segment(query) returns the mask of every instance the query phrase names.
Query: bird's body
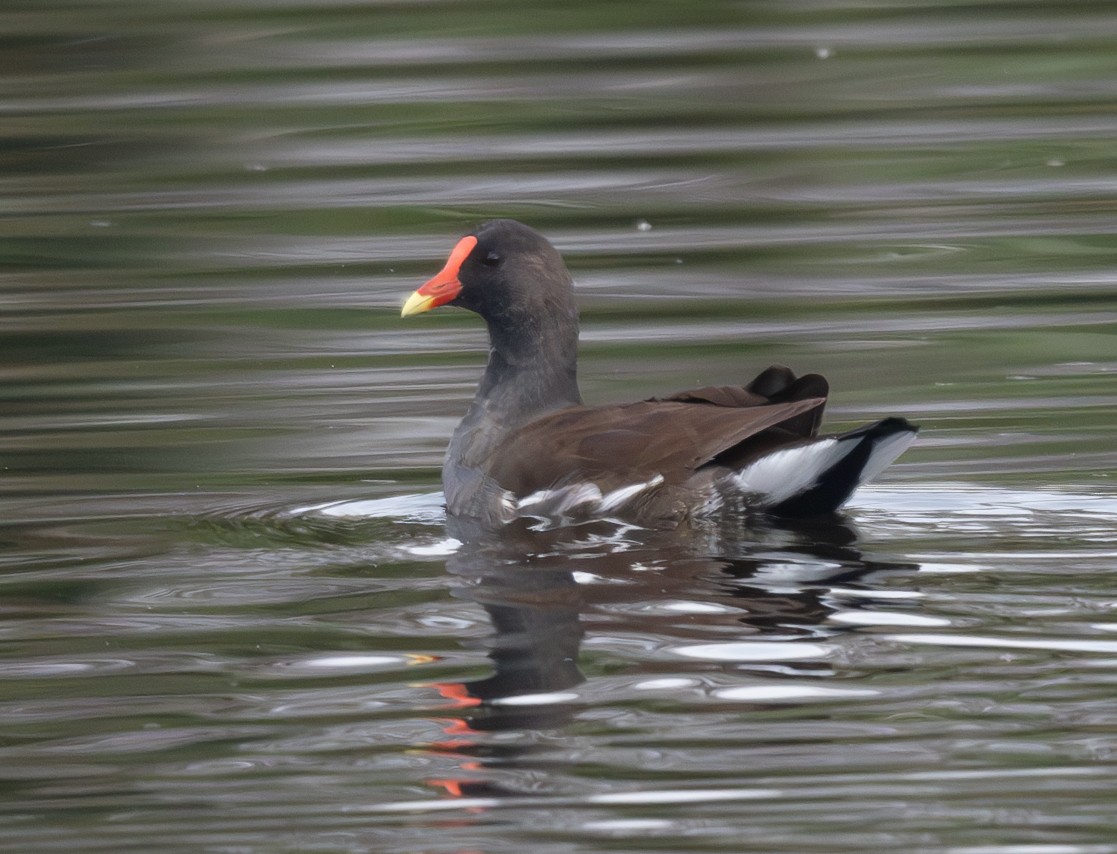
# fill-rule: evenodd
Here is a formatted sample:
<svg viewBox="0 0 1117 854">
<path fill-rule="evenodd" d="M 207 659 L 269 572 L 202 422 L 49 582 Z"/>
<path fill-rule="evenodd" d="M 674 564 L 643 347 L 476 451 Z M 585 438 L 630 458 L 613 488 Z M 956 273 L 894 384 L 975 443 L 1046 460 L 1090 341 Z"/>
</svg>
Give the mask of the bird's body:
<svg viewBox="0 0 1117 854">
<path fill-rule="evenodd" d="M 895 417 L 837 436 L 817 435 L 829 387 L 818 374 L 796 378 L 789 369 L 774 365 L 744 387 L 709 387 L 627 404 L 588 407 L 582 403 L 576 376 L 578 322 L 572 282 L 559 254 L 542 236 L 516 221 L 497 219 L 459 241 L 442 271 L 414 293 L 404 308 L 404 316 L 450 303 L 476 311 L 487 322 L 491 345 L 489 360 L 472 404 L 450 442 L 442 475 L 448 513 L 496 526 L 524 516 L 543 519 L 552 525 L 605 517 L 660 527 L 729 510 L 804 516 L 833 512 L 862 482 L 876 475 L 913 441 L 917 429 Z"/>
</svg>

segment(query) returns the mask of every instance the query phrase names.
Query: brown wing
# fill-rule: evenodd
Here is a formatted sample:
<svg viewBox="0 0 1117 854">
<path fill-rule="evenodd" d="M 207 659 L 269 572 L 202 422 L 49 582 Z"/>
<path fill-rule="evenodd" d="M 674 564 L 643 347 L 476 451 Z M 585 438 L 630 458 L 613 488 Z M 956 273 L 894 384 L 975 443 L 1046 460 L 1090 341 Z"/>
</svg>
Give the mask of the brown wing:
<svg viewBox="0 0 1117 854">
<path fill-rule="evenodd" d="M 755 387 L 774 367 L 745 387 L 711 387 L 682 392 L 666 398 L 606 407 L 571 407 L 543 416 L 511 433 L 488 471 L 503 487 L 520 496 L 565 484 L 587 481 L 598 484 L 603 491 L 662 475 L 667 484 L 683 482 L 700 467 L 717 460 L 751 455 L 746 448 L 751 438 L 764 448 L 815 435 L 825 401 L 826 385 L 823 379 L 806 376 L 797 380 L 789 372 L 761 393 Z"/>
</svg>

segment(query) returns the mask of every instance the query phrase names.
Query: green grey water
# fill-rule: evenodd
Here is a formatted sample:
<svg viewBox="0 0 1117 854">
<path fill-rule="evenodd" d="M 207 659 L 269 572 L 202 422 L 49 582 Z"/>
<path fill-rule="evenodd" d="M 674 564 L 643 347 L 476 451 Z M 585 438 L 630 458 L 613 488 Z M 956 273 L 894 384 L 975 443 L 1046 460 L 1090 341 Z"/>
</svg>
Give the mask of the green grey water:
<svg viewBox="0 0 1117 854">
<path fill-rule="evenodd" d="M 808 851 L 1117 852 L 1117 712 L 1116 387 L 1117 15 L 1103 4 L 575 3 L 546 7 L 503 3 L 105 2 L 15 4 L 0 9 L 0 762 L 0 849 L 13 851 L 270 851 L 485 852 Z M 446 532 L 437 485 L 442 451 L 474 388 L 486 346 L 477 318 L 449 310 L 401 321 L 397 308 L 473 223 L 498 215 L 523 219 L 554 239 L 575 274 L 583 314 L 581 380 L 588 401 L 635 399 L 692 385 L 742 382 L 773 361 L 830 377 L 832 429 L 900 413 L 923 426 L 918 444 L 832 523 L 664 534 L 599 529 L 525 536 L 464 548 Z"/>
</svg>

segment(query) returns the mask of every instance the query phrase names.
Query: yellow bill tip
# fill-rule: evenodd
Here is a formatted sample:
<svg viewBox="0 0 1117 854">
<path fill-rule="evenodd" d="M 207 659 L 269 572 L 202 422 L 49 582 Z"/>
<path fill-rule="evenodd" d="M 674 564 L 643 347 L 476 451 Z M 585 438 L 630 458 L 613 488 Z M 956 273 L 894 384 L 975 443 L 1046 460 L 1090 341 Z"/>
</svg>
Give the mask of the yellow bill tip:
<svg viewBox="0 0 1117 854">
<path fill-rule="evenodd" d="M 400 316 L 405 318 L 410 316 L 428 311 L 434 307 L 435 297 L 422 294 L 417 291 L 410 295 L 402 307 Z"/>
</svg>

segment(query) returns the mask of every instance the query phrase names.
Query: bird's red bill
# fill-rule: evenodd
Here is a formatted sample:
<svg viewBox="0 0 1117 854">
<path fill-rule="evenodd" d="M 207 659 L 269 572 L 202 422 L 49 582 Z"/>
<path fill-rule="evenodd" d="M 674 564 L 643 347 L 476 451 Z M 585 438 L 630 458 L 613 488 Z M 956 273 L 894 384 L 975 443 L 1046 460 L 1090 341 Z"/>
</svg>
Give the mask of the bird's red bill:
<svg viewBox="0 0 1117 854">
<path fill-rule="evenodd" d="M 401 316 L 406 317 L 411 315 L 428 311 L 451 301 L 460 293 L 462 285 L 459 279 L 460 268 L 477 244 L 477 238 L 471 235 L 462 238 L 455 246 L 442 270 L 418 289 L 408 298 L 401 311 Z"/>
</svg>

